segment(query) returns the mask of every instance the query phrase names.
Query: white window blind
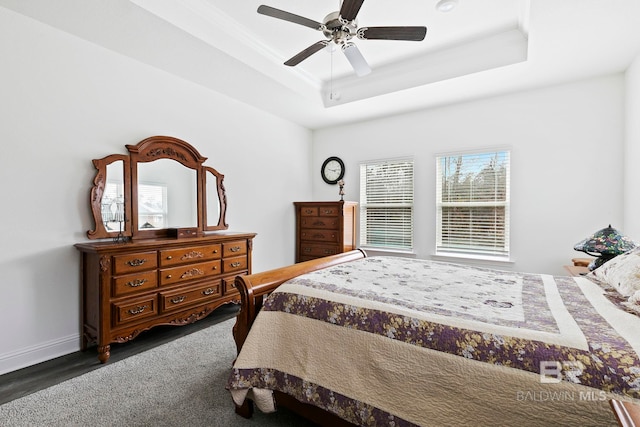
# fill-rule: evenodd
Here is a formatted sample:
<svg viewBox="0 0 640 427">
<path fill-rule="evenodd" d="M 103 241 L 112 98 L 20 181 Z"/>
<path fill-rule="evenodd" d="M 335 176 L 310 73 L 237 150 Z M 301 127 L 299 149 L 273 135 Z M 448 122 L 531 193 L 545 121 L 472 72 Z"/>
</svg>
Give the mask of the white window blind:
<svg viewBox="0 0 640 427">
<path fill-rule="evenodd" d="M 484 153 L 461 154 L 437 157 L 437 182 L 436 187 L 437 225 L 436 253 L 456 253 L 485 256 L 509 257 L 509 197 L 510 175 L 510 156 L 508 150 Z"/>
<path fill-rule="evenodd" d="M 360 245 L 365 247 L 402 250 L 413 250 L 413 197 L 414 193 L 413 166 L 413 159 L 397 159 L 395 160 L 384 160 L 362 163 L 360 167 Z"/>
</svg>

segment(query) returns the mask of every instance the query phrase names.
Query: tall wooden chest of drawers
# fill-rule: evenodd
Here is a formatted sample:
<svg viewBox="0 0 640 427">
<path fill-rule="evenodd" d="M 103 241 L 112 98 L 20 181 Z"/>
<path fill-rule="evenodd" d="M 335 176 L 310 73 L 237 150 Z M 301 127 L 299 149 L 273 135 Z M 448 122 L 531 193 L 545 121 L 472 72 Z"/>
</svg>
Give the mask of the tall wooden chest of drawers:
<svg viewBox="0 0 640 427">
<path fill-rule="evenodd" d="M 239 301 L 239 294 L 234 286 L 235 275 L 251 274 L 251 258 L 253 233 L 216 232 L 200 237 L 180 239 L 176 238 L 164 238 L 141 240 L 125 243 L 101 242 L 82 243 L 74 245 L 81 253 L 82 287 L 82 326 L 83 330 L 82 349 L 94 341 L 98 347 L 98 358 L 104 363 L 110 358 L 110 343 L 121 343 L 134 339 L 139 333 L 158 325 L 185 325 L 201 319 L 223 304 Z"/>
<path fill-rule="evenodd" d="M 354 249 L 356 245 L 356 227 L 357 203 L 346 201 L 326 202 L 294 202 L 296 213 L 296 263 L 348 251 Z"/>
</svg>

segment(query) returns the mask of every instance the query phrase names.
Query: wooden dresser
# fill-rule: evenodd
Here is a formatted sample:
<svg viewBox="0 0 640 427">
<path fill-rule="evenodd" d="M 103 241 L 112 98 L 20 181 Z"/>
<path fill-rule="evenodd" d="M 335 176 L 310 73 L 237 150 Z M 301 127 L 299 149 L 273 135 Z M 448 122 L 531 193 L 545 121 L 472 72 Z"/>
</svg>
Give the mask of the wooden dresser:
<svg viewBox="0 0 640 427">
<path fill-rule="evenodd" d="M 349 251 L 355 249 L 356 243 L 356 231 L 357 203 L 345 201 L 327 201 L 325 202 L 294 202 L 296 213 L 296 262 L 300 262 Z"/>
<path fill-rule="evenodd" d="M 80 243 L 74 246 L 81 252 L 83 350 L 94 341 L 98 347 L 98 359 L 104 364 L 110 357 L 110 344 L 126 342 L 133 339 L 143 331 L 158 325 L 185 325 L 201 319 L 223 304 L 239 301 L 239 295 L 234 286 L 235 275 L 251 274 L 252 240 L 256 233 L 215 232 L 192 238 L 164 238 L 137 240 L 125 243 L 103 242 Z"/>
</svg>

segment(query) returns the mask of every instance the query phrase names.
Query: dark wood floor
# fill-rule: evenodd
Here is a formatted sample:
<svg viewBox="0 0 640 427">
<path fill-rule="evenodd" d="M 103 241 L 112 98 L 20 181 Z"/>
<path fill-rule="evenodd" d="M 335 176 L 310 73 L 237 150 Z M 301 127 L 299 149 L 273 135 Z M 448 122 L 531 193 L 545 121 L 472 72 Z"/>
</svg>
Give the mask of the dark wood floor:
<svg viewBox="0 0 640 427">
<path fill-rule="evenodd" d="M 74 353 L 0 376 L 0 404 L 19 398 L 104 366 L 98 361 L 96 347 L 91 347 L 85 351 Z M 192 324 L 178 327 L 174 326 L 159 326 L 143 333 L 134 340 L 128 343 L 111 345 L 111 355 L 108 363 L 118 361 L 202 329 L 232 318 L 237 314 L 238 306 L 234 305 L 226 305 L 216 310 L 206 318 Z"/>
</svg>

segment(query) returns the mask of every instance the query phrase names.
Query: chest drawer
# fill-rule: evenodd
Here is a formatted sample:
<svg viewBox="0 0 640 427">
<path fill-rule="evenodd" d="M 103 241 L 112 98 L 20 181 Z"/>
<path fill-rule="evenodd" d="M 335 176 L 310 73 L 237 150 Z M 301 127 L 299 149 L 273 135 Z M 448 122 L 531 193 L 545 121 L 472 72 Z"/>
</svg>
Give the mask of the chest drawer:
<svg viewBox="0 0 640 427">
<path fill-rule="evenodd" d="M 248 261 L 246 256 L 238 256 L 240 257 L 226 258 L 223 261 L 223 273 L 229 273 L 248 269 Z"/>
<path fill-rule="evenodd" d="M 157 251 L 151 251 L 149 252 L 143 252 L 131 254 L 113 256 L 113 274 L 116 275 L 124 274 L 153 269 L 157 268 Z"/>
<path fill-rule="evenodd" d="M 300 255 L 303 256 L 322 257 L 336 254 L 341 252 L 339 246 L 335 245 L 321 245 L 317 244 L 301 243 L 300 248 Z"/>
<path fill-rule="evenodd" d="M 157 274 L 156 270 L 149 271 L 122 276 L 114 277 L 112 283 L 112 296 L 116 297 L 133 293 L 140 292 L 157 287 Z"/>
<path fill-rule="evenodd" d="M 339 221 L 337 217 L 300 217 L 300 223 L 301 227 L 306 228 L 311 228 L 328 229 L 337 230 L 339 226 Z"/>
<path fill-rule="evenodd" d="M 223 243 L 223 257 L 233 257 L 238 255 L 242 255 L 247 253 L 247 243 L 244 239 L 240 241 L 235 241 Z"/>
<path fill-rule="evenodd" d="M 321 216 L 339 216 L 339 214 L 340 210 L 335 206 L 319 206 L 318 209 L 318 215 Z"/>
<path fill-rule="evenodd" d="M 300 229 L 300 240 L 309 240 L 327 242 L 338 242 L 339 238 L 337 231 L 330 230 L 314 229 Z"/>
<path fill-rule="evenodd" d="M 221 260 L 215 260 L 213 261 L 205 262 L 164 269 L 160 270 L 160 286 L 164 286 L 172 284 L 210 277 L 221 273 Z"/>
<path fill-rule="evenodd" d="M 161 292 L 160 297 L 161 311 L 165 312 L 179 309 L 193 304 L 205 302 L 216 298 L 222 296 L 222 289 L 221 280 L 216 281 L 202 286 L 200 286 L 193 288 L 167 292 Z"/>
<path fill-rule="evenodd" d="M 113 303 L 113 320 L 114 326 L 116 326 L 146 318 L 157 314 L 156 294 L 155 294 L 146 298 L 133 301 L 130 300 L 116 303 Z"/>
<path fill-rule="evenodd" d="M 318 216 L 318 208 L 316 207 L 310 207 L 304 206 L 300 208 L 300 216 L 304 217 L 317 216 Z"/>
<path fill-rule="evenodd" d="M 222 250 L 222 244 L 214 244 L 212 245 L 200 246 L 160 251 L 160 263 L 161 267 L 171 266 L 174 265 L 204 261 L 221 258 Z"/>
</svg>

